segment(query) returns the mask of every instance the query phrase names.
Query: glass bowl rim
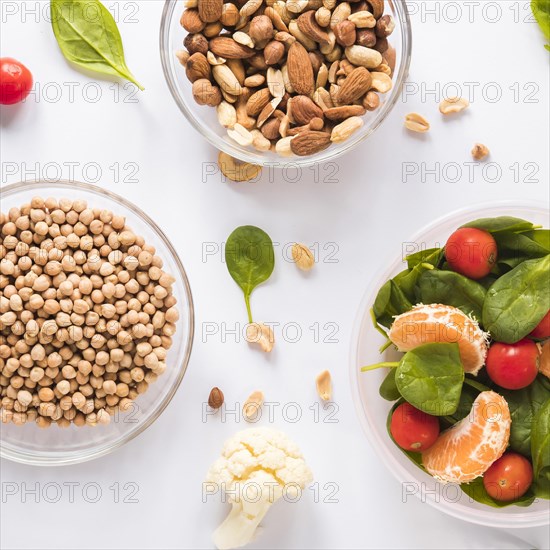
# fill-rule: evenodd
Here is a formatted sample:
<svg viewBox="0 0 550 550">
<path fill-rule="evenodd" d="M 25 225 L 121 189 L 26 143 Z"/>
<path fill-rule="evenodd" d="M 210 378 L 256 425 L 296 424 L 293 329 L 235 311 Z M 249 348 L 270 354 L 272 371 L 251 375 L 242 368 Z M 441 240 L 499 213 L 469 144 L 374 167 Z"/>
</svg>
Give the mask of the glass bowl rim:
<svg viewBox="0 0 550 550">
<path fill-rule="evenodd" d="M 100 446 L 92 452 L 88 450 L 73 452 L 64 455 L 39 457 L 33 452 L 27 452 L 19 450 L 6 449 L 0 438 L 0 458 L 23 464 L 37 466 L 62 466 L 86 462 L 107 455 L 121 447 L 141 434 L 160 417 L 175 395 L 187 371 L 193 346 L 195 327 L 194 304 L 188 276 L 177 252 L 169 239 L 152 218 L 131 202 L 116 193 L 98 186 L 77 181 L 63 179 L 52 181 L 41 179 L 26 180 L 0 187 L 0 197 L 14 195 L 22 191 L 36 191 L 45 190 L 50 186 L 56 188 L 75 190 L 81 189 L 95 195 L 104 196 L 113 201 L 121 204 L 149 226 L 166 247 L 177 267 L 178 275 L 182 281 L 188 309 L 187 321 L 188 325 L 188 333 L 183 355 L 178 374 L 166 395 L 150 415 L 141 422 L 137 427 L 121 437 L 114 443 L 107 443 Z"/>
<path fill-rule="evenodd" d="M 365 313 L 370 306 L 375 292 L 384 276 L 391 276 L 395 275 L 393 267 L 397 260 L 393 254 L 387 254 L 371 279 L 364 292 L 354 320 L 350 343 L 349 378 L 355 411 L 364 434 L 371 448 L 397 481 L 404 483 L 405 475 L 410 476 L 410 472 L 393 458 L 388 450 L 389 437 L 382 441 L 375 428 L 371 428 L 371 423 L 364 410 L 364 406 L 360 393 L 358 378 L 358 359 L 360 339 Z M 425 503 L 450 516 L 471 523 L 487 527 L 510 528 L 528 528 L 546 526 L 550 524 L 550 516 L 543 511 L 533 514 L 522 508 L 526 512 L 515 514 L 513 518 L 503 515 L 501 520 L 497 521 L 497 515 L 494 510 L 488 506 L 482 518 L 479 510 L 472 510 L 468 516 L 451 506 L 446 506 L 437 501 L 436 497 L 428 491 L 421 494 L 417 491 L 415 495 Z M 413 233 L 408 241 L 416 242 L 445 222 L 465 216 L 499 208 L 519 209 L 533 209 L 550 213 L 548 208 L 533 200 L 521 200 L 503 199 L 505 200 L 477 202 L 451 211 L 440 216 Z M 515 524 L 512 519 L 520 521 Z"/>
<path fill-rule="evenodd" d="M 165 79 L 173 98 L 180 110 L 196 131 L 200 133 L 212 146 L 242 161 L 268 167 L 283 167 L 287 166 L 306 167 L 334 160 L 357 146 L 373 134 L 381 125 L 393 110 L 401 95 L 403 86 L 409 73 L 412 51 L 412 27 L 409 10 L 407 4 L 404 0 L 391 0 L 399 17 L 399 26 L 401 33 L 401 62 L 398 74 L 395 79 L 395 85 L 382 107 L 377 110 L 376 115 L 364 132 L 352 137 L 346 141 L 310 157 L 303 157 L 297 156 L 285 157 L 281 156 L 277 159 L 266 159 L 260 151 L 252 151 L 226 141 L 201 122 L 191 111 L 179 93 L 178 84 L 171 69 L 170 60 L 174 54 L 169 43 L 171 22 L 176 8 L 180 0 L 165 0 L 164 7 L 162 12 L 159 36 L 159 47 L 162 67 Z"/>
</svg>

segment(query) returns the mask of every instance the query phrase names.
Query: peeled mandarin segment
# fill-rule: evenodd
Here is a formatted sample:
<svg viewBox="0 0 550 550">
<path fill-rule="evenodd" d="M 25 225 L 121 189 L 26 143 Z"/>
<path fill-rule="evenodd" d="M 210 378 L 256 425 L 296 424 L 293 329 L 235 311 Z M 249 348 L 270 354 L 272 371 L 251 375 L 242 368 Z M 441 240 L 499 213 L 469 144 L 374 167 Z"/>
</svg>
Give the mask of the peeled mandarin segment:
<svg viewBox="0 0 550 550">
<path fill-rule="evenodd" d="M 472 319 L 457 308 L 450 306 L 438 304 L 430 305 L 417 305 L 410 311 L 396 317 L 389 333 L 390 338 L 400 351 L 405 352 L 428 343 L 458 343 L 461 359 L 466 373 L 477 374 L 484 364 L 488 349 L 487 336 L 480 328 L 476 321 Z"/>
<path fill-rule="evenodd" d="M 502 456 L 508 445 L 511 423 L 510 411 L 507 403 L 502 396 L 492 391 L 486 391 L 479 394 L 474 403 L 469 415 L 449 429 L 442 433 L 434 444 L 422 454 L 423 465 L 432 476 L 441 481 L 459 483 L 470 482 L 484 473 L 496 460 Z"/>
<path fill-rule="evenodd" d="M 541 346 L 541 353 L 539 359 L 539 371 L 548 378 L 550 379 L 550 340 L 548 340 Z"/>
</svg>

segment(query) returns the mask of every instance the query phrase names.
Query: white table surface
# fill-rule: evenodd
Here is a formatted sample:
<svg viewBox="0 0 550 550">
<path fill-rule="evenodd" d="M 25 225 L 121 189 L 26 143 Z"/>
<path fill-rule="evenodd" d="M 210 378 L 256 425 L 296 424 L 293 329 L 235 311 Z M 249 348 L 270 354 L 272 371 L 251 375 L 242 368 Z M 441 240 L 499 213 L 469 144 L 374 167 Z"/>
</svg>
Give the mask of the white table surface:
<svg viewBox="0 0 550 550">
<path fill-rule="evenodd" d="M 349 343 L 358 304 L 367 285 L 384 261 L 399 253 L 402 241 L 436 217 L 473 203 L 506 199 L 549 201 L 549 55 L 535 23 L 523 21 L 529 14 L 527 1 L 483 2 L 411 2 L 414 39 L 413 59 L 407 93 L 378 132 L 358 149 L 318 171 L 265 174 L 259 182 L 235 184 L 222 181 L 219 174 L 207 175 L 217 154 L 186 122 L 169 94 L 159 61 L 158 36 L 163 1 L 104 2 L 118 11 L 128 64 L 147 91 L 136 94 L 134 104 L 124 83 L 94 80 L 68 65 L 60 54 L 47 19 L 47 2 L 2 0 L 1 56 L 13 56 L 30 66 L 40 90 L 21 107 L 1 110 L 2 185 L 39 176 L 71 178 L 97 183 L 125 196 L 157 220 L 178 249 L 190 279 L 196 307 L 196 337 L 189 370 L 175 398 L 157 422 L 136 439 L 113 454 L 90 463 L 55 469 L 36 468 L 2 461 L 1 548 L 113 548 L 211 548 L 210 535 L 228 510 L 218 501 L 201 502 L 201 483 L 208 465 L 217 457 L 224 439 L 245 424 L 231 418 L 202 420 L 202 404 L 213 384 L 222 387 L 229 403 L 242 402 L 252 389 L 263 389 L 269 402 L 299 403 L 304 416 L 293 424 L 277 410 L 274 424 L 299 441 L 319 484 L 319 502 L 309 490 L 298 504 L 279 503 L 267 516 L 261 537 L 251 548 L 545 548 L 550 545 L 548 529 L 500 531 L 456 521 L 414 498 L 402 502 L 402 489 L 366 441 L 356 416 L 349 386 Z M 229 329 L 246 321 L 242 294 L 229 277 L 219 253 L 204 257 L 204 251 L 217 248 L 237 225 L 261 225 L 277 243 L 278 264 L 271 280 L 252 295 L 255 317 L 280 323 L 275 351 L 267 358 L 232 335 L 221 336 L 222 327 Z M 327 367 L 335 379 L 336 423 L 316 423 L 309 407 L 316 403 L 314 376 Z M 282 258 L 285 242 L 319 243 L 321 261 L 307 278 Z M 445 90 L 448 83 L 456 83 L 472 104 L 470 110 L 452 121 L 442 119 L 437 108 L 439 97 L 424 92 Z M 401 128 L 405 113 L 422 112 L 433 123 L 431 133 L 419 139 Z M 492 172 L 477 166 L 469 176 L 470 149 L 476 140 L 491 148 Z M 301 328 L 302 336 L 296 343 L 290 324 L 285 340 L 280 328 L 290 322 Z M 413 166 L 439 173 L 403 177 Z M 58 502 L 48 502 L 47 488 L 62 488 Z M 218 334 L 204 337 L 204 330 L 220 327 Z M 333 503 L 327 498 L 331 487 L 337 488 Z M 94 504 L 94 489 L 101 488 L 101 497 Z M 320 326 L 320 342 L 310 327 Z M 38 487 L 39 497 L 23 493 Z M 463 176 L 455 181 L 457 165 Z"/>
</svg>

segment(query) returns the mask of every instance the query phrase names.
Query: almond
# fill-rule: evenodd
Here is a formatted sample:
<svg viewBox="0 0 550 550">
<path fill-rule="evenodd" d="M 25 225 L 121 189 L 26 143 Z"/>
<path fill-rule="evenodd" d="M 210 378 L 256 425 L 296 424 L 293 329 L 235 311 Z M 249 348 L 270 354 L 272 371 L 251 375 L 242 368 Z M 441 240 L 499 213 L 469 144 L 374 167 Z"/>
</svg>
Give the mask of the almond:
<svg viewBox="0 0 550 550">
<path fill-rule="evenodd" d="M 304 125 L 309 123 L 314 118 L 323 118 L 323 112 L 321 108 L 312 101 L 309 97 L 303 95 L 299 95 L 291 98 L 289 102 L 291 117 L 297 125 Z"/>
<path fill-rule="evenodd" d="M 233 40 L 232 38 L 224 36 L 219 36 L 210 40 L 209 43 L 210 50 L 216 55 L 220 56 L 226 59 L 246 59 L 255 55 L 255 50 L 240 44 Z"/>
<path fill-rule="evenodd" d="M 289 78 L 291 84 L 296 93 L 308 96 L 313 94 L 314 90 L 314 79 L 313 70 L 309 56 L 305 48 L 297 40 L 289 48 L 287 59 L 287 66 Z"/>
<path fill-rule="evenodd" d="M 250 116 L 258 116 L 265 106 L 269 103 L 271 96 L 268 88 L 262 88 L 251 95 L 246 105 L 246 113 Z"/>
<path fill-rule="evenodd" d="M 261 112 L 258 116 L 257 123 L 257 127 L 260 128 L 271 116 L 274 113 L 282 98 L 280 97 L 275 97 L 263 108 Z"/>
<path fill-rule="evenodd" d="M 337 97 L 337 102 L 341 105 L 350 105 L 367 93 L 371 87 L 372 81 L 371 75 L 367 69 L 363 67 L 357 67 L 351 71 L 351 72 L 345 79 L 339 90 Z"/>
<path fill-rule="evenodd" d="M 321 44 L 326 44 L 330 41 L 327 32 L 320 27 L 315 18 L 315 13 L 312 9 L 302 14 L 297 18 L 298 28 L 308 37 Z"/>
<path fill-rule="evenodd" d="M 223 0 L 198 0 L 198 12 L 201 20 L 207 23 L 217 22 L 220 18 L 222 14 L 223 4 Z"/>
<path fill-rule="evenodd" d="M 280 134 L 279 135 L 279 130 L 281 122 L 276 118 L 272 118 L 263 124 L 261 128 L 261 132 L 266 138 L 270 140 L 274 140 L 278 138 Z"/>
<path fill-rule="evenodd" d="M 194 9 L 186 9 L 183 13 L 180 22 L 181 26 L 190 33 L 198 33 L 204 28 L 205 24 L 201 19 L 199 15 L 198 10 L 193 8 Z"/>
<path fill-rule="evenodd" d="M 307 130 L 301 133 L 300 133 L 290 142 L 290 146 L 293 153 L 299 156 L 306 156 L 315 154 L 327 148 L 331 144 L 330 134 L 318 131 Z"/>
<path fill-rule="evenodd" d="M 366 113 L 366 109 L 361 105 L 347 105 L 345 106 L 335 107 L 325 110 L 324 114 L 326 118 L 333 121 L 344 120 L 350 117 L 355 116 L 362 116 Z"/>
<path fill-rule="evenodd" d="M 199 79 L 210 79 L 211 71 L 211 67 L 206 58 L 202 53 L 195 53 L 190 56 L 187 62 L 186 69 L 186 75 L 190 82 L 194 82 Z"/>
<path fill-rule="evenodd" d="M 238 22 L 240 17 L 239 10 L 236 5 L 231 3 L 226 3 L 228 4 L 223 4 L 222 9 L 222 13 L 220 17 L 221 23 L 225 26 L 235 26 Z"/>
</svg>

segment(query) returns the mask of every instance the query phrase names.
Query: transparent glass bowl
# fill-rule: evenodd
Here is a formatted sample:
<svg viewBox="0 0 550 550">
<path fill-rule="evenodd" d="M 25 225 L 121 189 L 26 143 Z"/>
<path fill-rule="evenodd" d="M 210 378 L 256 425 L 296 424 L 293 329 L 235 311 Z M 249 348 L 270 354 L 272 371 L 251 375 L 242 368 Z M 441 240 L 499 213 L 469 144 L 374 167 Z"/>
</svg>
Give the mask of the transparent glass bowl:
<svg viewBox="0 0 550 550">
<path fill-rule="evenodd" d="M 180 316 L 173 342 L 167 356 L 167 369 L 148 389 L 144 394 L 140 394 L 128 411 L 117 413 L 108 425 L 60 428 L 54 425 L 47 429 L 40 429 L 34 422 L 21 426 L 0 423 L 0 456 L 17 462 L 39 465 L 63 465 L 91 460 L 111 452 L 140 434 L 158 418 L 175 394 L 185 374 L 191 353 L 194 329 L 194 314 L 192 296 L 186 273 L 176 251 L 162 231 L 145 213 L 122 197 L 93 185 L 71 182 L 25 182 L 6 186 L 0 191 L 2 212 L 6 212 L 12 207 L 28 203 L 33 196 L 76 199 L 85 199 L 90 207 L 105 208 L 126 217 L 128 226 L 137 234 L 143 236 L 146 242 L 156 247 L 158 255 L 163 259 L 165 270 L 176 278 L 173 290 Z"/>
<path fill-rule="evenodd" d="M 417 467 L 393 442 L 387 433 L 386 420 L 393 404 L 379 396 L 379 387 L 387 372 L 387 368 L 361 374 L 359 367 L 384 361 L 393 361 L 401 355 L 389 350 L 382 355 L 377 351 L 385 339 L 374 329 L 370 316 L 370 310 L 379 288 L 391 277 L 406 268 L 401 250 L 395 250 L 393 261 L 374 278 L 363 298 L 354 327 L 351 348 L 350 376 L 355 407 L 366 436 L 379 456 L 403 486 L 403 495 L 410 497 L 414 494 L 429 504 L 457 518 L 486 526 L 509 528 L 545 526 L 550 523 L 550 501 L 541 499 L 527 508 L 514 506 L 497 509 L 473 501 L 455 485 L 440 483 Z M 505 215 L 516 216 L 548 227 L 550 220 L 550 211 L 534 204 L 500 201 L 495 204 L 469 207 L 452 213 L 437 220 L 406 241 L 408 254 L 414 252 L 410 247 L 415 246 L 426 248 L 443 245 L 450 234 L 461 225 L 478 218 Z"/>
<path fill-rule="evenodd" d="M 282 166 L 290 164 L 297 166 L 305 166 L 331 160 L 352 149 L 371 135 L 384 121 L 400 97 L 402 86 L 408 74 L 411 56 L 411 24 L 406 4 L 403 0 L 386 0 L 386 13 L 394 17 L 396 25 L 395 30 L 389 38 L 390 43 L 396 50 L 396 64 L 393 80 L 394 84 L 391 92 L 380 96 L 382 101 L 380 108 L 373 112 L 369 112 L 363 117 L 365 125 L 345 142 L 333 145 L 318 154 L 306 157 L 283 157 L 272 151 L 262 152 L 246 147 L 242 147 L 228 137 L 226 129 L 221 126 L 216 117 L 216 108 L 198 105 L 193 98 L 190 83 L 185 74 L 185 69 L 181 65 L 175 55 L 175 51 L 183 49 L 183 41 L 187 33 L 180 24 L 180 17 L 184 10 L 184 3 L 179 0 L 166 0 L 162 16 L 160 32 L 160 49 L 163 71 L 170 90 L 179 108 L 195 129 L 199 132 L 216 148 L 244 161 L 261 165 Z"/>
</svg>

